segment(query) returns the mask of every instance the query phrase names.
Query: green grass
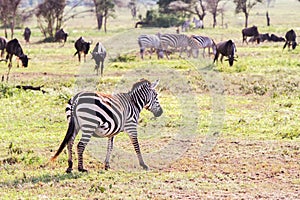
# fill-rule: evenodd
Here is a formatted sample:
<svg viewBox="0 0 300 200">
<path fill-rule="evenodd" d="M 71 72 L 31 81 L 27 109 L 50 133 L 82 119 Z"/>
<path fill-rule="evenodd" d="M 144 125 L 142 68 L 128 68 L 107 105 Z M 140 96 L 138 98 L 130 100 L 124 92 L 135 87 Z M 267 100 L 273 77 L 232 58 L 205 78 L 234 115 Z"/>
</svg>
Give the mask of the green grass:
<svg viewBox="0 0 300 200">
<path fill-rule="evenodd" d="M 232 38 L 237 44 L 237 62 L 230 68 L 227 62 L 212 65 L 212 58 L 179 59 L 177 54 L 171 56 L 171 60 L 157 60 L 155 56 L 150 60 L 147 54 L 144 61 L 140 59 L 137 38 L 141 33 L 175 32 L 175 28 L 163 29 L 155 28 L 133 29 L 134 22 L 125 9 L 118 10 L 120 15 L 115 19 L 110 19 L 107 34 L 95 29 L 94 15 L 68 21 L 65 28 L 71 35 L 64 47 L 57 43 L 39 43 L 43 38 L 38 29 L 33 26 L 32 43 L 26 44 L 20 39 L 23 49 L 31 58 L 28 68 L 16 68 L 16 62 L 14 58 L 9 82 L 0 84 L 0 185 L 1 199 L 152 199 L 243 198 L 280 198 L 295 199 L 299 185 L 299 151 L 300 97 L 299 80 L 300 74 L 299 47 L 292 51 L 282 50 L 283 43 L 241 44 L 242 15 L 235 15 L 228 9 L 226 22 L 230 22 L 227 29 L 209 27 L 210 15 L 206 19 L 208 24 L 204 30 L 191 30 L 188 34 L 208 35 L 214 38 L 216 42 Z M 67 154 L 65 149 L 55 163 L 49 162 L 64 136 L 67 129 L 67 122 L 64 111 L 68 99 L 78 90 L 95 90 L 106 93 L 127 92 L 136 81 L 144 77 L 152 81 L 160 79 L 159 98 L 165 114 L 155 120 L 148 111 L 142 111 L 138 129 L 140 145 L 145 161 L 152 170 L 145 173 L 138 165 L 135 153 L 127 135 L 122 133 L 117 136 L 111 162 L 112 170 L 103 171 L 103 161 L 105 157 L 107 139 L 92 139 L 84 155 L 85 166 L 89 169 L 89 173 L 79 173 L 76 168 L 78 155 L 74 156 L 74 171 L 71 175 L 64 173 L 67 166 Z M 257 24 L 262 31 L 282 35 L 292 27 L 299 33 L 298 14 L 291 8 L 291 4 L 296 9 L 300 4 L 291 0 L 290 5 L 278 0 L 274 7 L 270 8 L 272 27 L 265 26 L 264 11 L 263 5 L 251 11 L 250 24 Z M 93 42 L 92 47 L 99 40 L 105 45 L 108 51 L 108 58 L 105 63 L 104 77 L 95 76 L 94 63 L 88 54 L 86 62 L 79 63 L 75 54 L 74 41 L 82 35 Z M 40 91 L 25 91 L 15 88 L 16 85 L 43 86 L 44 94 Z M 0 62 L 0 75 L 6 75 L 7 64 Z M 16 38 L 22 38 L 22 30 L 16 30 Z"/>
</svg>

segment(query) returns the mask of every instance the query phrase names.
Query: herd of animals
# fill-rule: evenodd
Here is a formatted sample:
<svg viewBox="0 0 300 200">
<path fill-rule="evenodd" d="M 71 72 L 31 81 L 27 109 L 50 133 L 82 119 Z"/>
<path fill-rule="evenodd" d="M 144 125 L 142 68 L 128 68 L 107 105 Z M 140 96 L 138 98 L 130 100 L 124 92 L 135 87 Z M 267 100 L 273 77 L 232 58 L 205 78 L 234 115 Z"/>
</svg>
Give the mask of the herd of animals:
<svg viewBox="0 0 300 200">
<path fill-rule="evenodd" d="M 1 57 L 2 59 L 6 50 L 7 53 L 6 58 L 0 60 L 1 61 L 9 61 L 8 67 L 7 80 L 8 82 L 10 71 L 12 67 L 12 58 L 14 54 L 22 63 L 23 68 L 28 66 L 28 62 L 30 58 L 24 53 L 22 48 L 19 42 L 16 38 L 9 41 L 4 37 L 0 37 L 0 43 Z M 97 42 L 92 52 L 91 53 L 92 57 L 95 61 L 95 69 L 97 72 L 97 76 L 99 73 L 99 67 L 101 67 L 101 75 L 103 75 L 104 61 L 106 54 L 106 50 L 103 45 L 99 42 Z M 84 60 L 89 51 L 91 42 L 86 41 L 81 37 L 77 39 L 74 46 L 75 46 L 76 51 L 74 55 L 78 55 L 78 60 L 81 61 L 81 54 L 84 53 Z M 60 42 L 66 42 L 68 35 L 62 28 L 55 33 L 55 41 Z M 23 34 L 25 42 L 30 43 L 31 30 L 27 27 L 26 27 Z M 2 81 L 4 80 L 4 76 L 2 76 Z M 19 68 L 19 61 L 18 66 Z"/>
<path fill-rule="evenodd" d="M 143 34 L 138 37 L 138 42 L 140 49 L 140 55 L 143 60 L 145 51 L 148 47 L 150 50 L 150 59 L 153 52 L 156 52 L 158 59 L 163 58 L 164 54 L 169 60 L 169 54 L 173 53 L 178 50 L 180 52 L 179 56 L 181 56 L 183 52 L 187 53 L 188 57 L 192 56 L 197 59 L 199 53 L 199 49 L 203 49 L 203 57 L 205 53 L 205 48 L 208 48 L 208 52 L 210 55 L 210 48 L 212 49 L 212 53 L 214 56 L 214 63 L 218 60 L 219 55 L 221 55 L 220 61 L 222 62 L 224 56 L 227 57 L 230 66 L 232 66 L 235 60 L 236 44 L 231 40 L 223 41 L 216 44 L 213 39 L 205 36 L 195 35 L 188 36 L 188 35 L 176 33 L 176 34 L 169 33 L 165 34 L 157 33 L 159 34 Z M 285 42 L 283 49 L 287 46 L 290 48 L 295 49 L 297 45 L 295 31 L 292 29 L 286 33 L 285 38 L 279 37 L 274 34 L 269 35 L 268 33 L 263 34 L 259 33 L 257 26 L 253 26 L 251 27 L 242 29 L 242 33 L 243 43 L 254 42 L 260 43 L 265 41 L 280 42 Z M 23 51 L 22 47 L 17 39 L 13 39 L 9 41 L 4 37 L 0 37 L 0 42 L 1 58 L 3 58 L 5 49 L 7 54 L 5 59 L 1 59 L 1 61 L 9 61 L 8 67 L 7 80 L 8 80 L 10 71 L 12 66 L 12 59 L 13 55 L 17 56 L 21 61 L 23 66 L 27 68 L 29 58 Z M 97 42 L 91 54 L 93 59 L 95 60 L 95 69 L 98 76 L 100 67 L 101 77 L 103 74 L 104 62 L 106 55 L 106 48 L 99 42 Z M 84 54 L 84 60 L 86 60 L 86 56 L 89 52 L 91 42 L 85 41 L 83 37 L 81 37 L 75 41 L 75 47 L 76 51 L 74 55 L 78 55 L 79 63 L 81 60 L 81 54 Z M 68 35 L 62 28 L 55 33 L 55 41 L 66 43 Z M 26 43 L 29 43 L 31 31 L 28 27 L 26 27 L 23 34 Z M 201 21 L 193 20 L 193 21 L 197 26 L 201 27 Z M 187 24 L 183 23 L 182 30 L 186 31 Z M 251 38 L 247 41 L 247 37 Z M 2 82 L 4 78 L 2 75 Z"/>
<path fill-rule="evenodd" d="M 111 168 L 109 163 L 111 154 L 113 148 L 114 136 L 123 131 L 127 132 L 131 140 L 138 158 L 140 166 L 147 170 L 148 168 L 142 157 L 137 136 L 137 124 L 139 120 L 139 115 L 143 108 L 147 109 L 157 117 L 162 116 L 163 110 L 158 100 L 158 95 L 155 89 L 158 84 L 158 80 L 152 83 L 147 80 L 143 79 L 133 85 L 131 90 L 127 93 L 121 93 L 108 95 L 97 92 L 79 92 L 70 99 L 66 108 L 66 113 L 68 121 L 68 129 L 66 135 L 56 153 L 50 160 L 54 161 L 67 145 L 68 152 L 68 167 L 66 172 L 70 173 L 73 169 L 72 150 L 75 138 L 79 131 L 82 130 L 82 136 L 77 146 L 78 160 L 78 170 L 82 172 L 86 172 L 83 163 L 83 153 L 92 136 L 108 138 L 107 152 L 104 164 L 106 169 Z M 219 55 L 221 55 L 221 62 L 224 56 L 228 57 L 229 65 L 232 66 L 235 59 L 236 45 L 232 40 L 223 41 L 216 44 L 213 39 L 204 36 L 196 35 L 188 36 L 184 34 L 158 34 L 143 34 L 138 37 L 138 43 L 140 47 L 140 55 L 143 60 L 146 49 L 150 48 L 150 57 L 155 50 L 159 60 L 165 56 L 169 59 L 169 54 L 179 50 L 181 55 L 184 51 L 189 56 L 198 57 L 199 49 L 203 48 L 203 57 L 205 52 L 205 48 L 209 48 L 208 52 L 210 55 L 210 47 L 214 56 L 214 62 L 218 60 Z M 1 57 L 6 49 L 7 55 L 5 61 L 9 61 L 7 79 L 12 65 L 11 61 L 14 54 L 21 60 L 24 67 L 28 67 L 28 57 L 24 53 L 20 44 L 16 38 L 9 41 L 5 37 L 0 37 Z M 251 37 L 250 41 L 262 42 L 266 40 L 270 41 L 276 37 L 265 34 L 260 34 L 256 26 L 242 29 L 243 42 L 247 42 L 247 37 Z M 91 53 L 96 65 L 97 75 L 101 62 L 101 76 L 103 73 L 103 63 L 106 56 L 106 50 L 102 44 L 98 42 Z M 76 51 L 74 55 L 78 55 L 79 63 L 81 60 L 81 54 L 83 54 L 85 60 L 90 48 L 91 42 L 85 41 L 83 37 L 79 37 L 74 44 Z M 276 41 L 285 41 L 283 48 L 292 46 L 293 50 L 297 45 L 295 31 L 291 30 L 286 33 L 285 38 L 277 38 Z M 55 33 L 55 40 L 66 42 L 68 35 L 61 29 Z M 29 28 L 24 29 L 24 40 L 29 43 L 31 32 Z"/>
</svg>

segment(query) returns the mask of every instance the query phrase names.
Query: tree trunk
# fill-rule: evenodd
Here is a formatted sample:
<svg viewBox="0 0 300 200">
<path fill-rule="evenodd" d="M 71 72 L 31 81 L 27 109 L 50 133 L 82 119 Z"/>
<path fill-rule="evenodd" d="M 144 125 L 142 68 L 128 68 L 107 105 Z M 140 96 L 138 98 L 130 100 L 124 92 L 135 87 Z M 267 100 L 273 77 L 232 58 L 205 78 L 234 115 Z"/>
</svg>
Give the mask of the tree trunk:
<svg viewBox="0 0 300 200">
<path fill-rule="evenodd" d="M 267 26 L 270 26 L 270 18 L 267 10 L 266 14 L 267 22 Z"/>
<path fill-rule="evenodd" d="M 248 26 L 248 17 L 249 15 L 246 11 L 245 14 L 245 28 L 249 27 Z"/>
<path fill-rule="evenodd" d="M 214 29 L 217 24 L 216 15 L 216 14 L 215 12 L 213 15 L 213 27 Z"/>
<path fill-rule="evenodd" d="M 97 22 L 98 28 L 97 26 L 98 30 L 101 30 L 103 22 L 103 15 L 101 14 L 97 14 Z"/>
</svg>

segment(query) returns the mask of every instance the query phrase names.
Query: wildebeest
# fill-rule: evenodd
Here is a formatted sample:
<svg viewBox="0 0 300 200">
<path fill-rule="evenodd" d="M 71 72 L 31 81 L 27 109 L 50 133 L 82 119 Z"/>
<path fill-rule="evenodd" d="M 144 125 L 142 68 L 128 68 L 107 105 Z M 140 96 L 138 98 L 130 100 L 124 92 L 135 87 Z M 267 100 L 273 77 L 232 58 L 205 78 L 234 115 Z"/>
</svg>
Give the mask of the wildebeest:
<svg viewBox="0 0 300 200">
<path fill-rule="evenodd" d="M 84 61 L 86 61 L 86 55 L 88 54 L 90 47 L 91 42 L 86 42 L 83 37 L 80 37 L 75 43 L 76 53 L 75 51 L 74 57 L 77 53 L 78 55 L 78 59 L 80 63 L 81 59 L 81 53 L 85 54 L 84 55 Z"/>
<path fill-rule="evenodd" d="M 60 42 L 63 41 L 65 43 L 67 41 L 68 33 L 66 33 L 63 29 L 62 27 L 61 29 L 56 32 L 55 35 L 55 40 L 56 42 Z"/>
<path fill-rule="evenodd" d="M 283 42 L 286 40 L 282 37 L 280 37 L 274 34 L 271 34 L 269 41 L 276 42 Z"/>
<path fill-rule="evenodd" d="M 96 60 L 95 61 L 95 70 L 97 71 L 97 75 L 98 75 L 100 64 L 101 62 L 101 76 L 103 75 L 104 63 L 104 62 L 106 55 L 106 50 L 103 45 L 99 42 L 98 42 L 92 52 L 91 51 L 92 59 Z"/>
<path fill-rule="evenodd" d="M 291 45 L 293 50 L 294 49 L 295 49 L 297 45 L 296 38 L 296 34 L 294 30 L 292 29 L 288 31 L 285 36 L 286 40 L 285 45 L 284 43 L 283 49 L 288 45 L 289 50 Z"/>
<path fill-rule="evenodd" d="M 12 67 L 12 59 L 13 55 L 17 56 L 22 62 L 23 67 L 27 67 L 28 65 L 28 59 L 27 55 L 24 54 L 21 46 L 18 40 L 17 39 L 13 39 L 9 41 L 8 42 L 6 46 L 6 51 L 7 53 L 6 60 L 9 60 L 8 68 L 7 79 L 8 80 L 9 75 L 11 67 Z M 19 64 L 18 62 L 18 66 L 19 68 Z"/>
<path fill-rule="evenodd" d="M 6 45 L 8 41 L 5 37 L 0 37 L 0 45 L 1 55 L 1 59 L 3 56 L 5 51 Z"/>
<path fill-rule="evenodd" d="M 214 62 L 218 60 L 218 57 L 220 53 L 221 55 L 221 63 L 224 55 L 228 57 L 229 65 L 232 66 L 234 61 L 236 61 L 235 57 L 234 55 L 236 51 L 236 47 L 233 41 L 232 40 L 228 40 L 228 41 L 221 42 L 217 44 L 217 49 L 216 54 L 214 60 Z"/>
<path fill-rule="evenodd" d="M 264 33 L 266 34 L 259 34 L 259 36 L 258 37 L 260 42 L 269 41 L 270 41 L 270 37 L 269 33 Z M 248 40 L 248 42 L 252 42 L 252 43 L 256 41 L 258 39 L 253 36 Z"/>
<path fill-rule="evenodd" d="M 242 33 L 243 41 L 242 40 L 243 44 L 245 41 L 248 45 L 247 38 L 248 37 L 252 37 L 253 35 L 254 39 L 254 40 L 258 41 L 257 42 L 258 45 L 260 41 L 259 36 L 258 28 L 256 26 L 252 26 L 252 27 L 242 29 Z"/>
<path fill-rule="evenodd" d="M 27 27 L 26 27 L 23 34 L 24 38 L 24 40 L 27 42 L 25 43 L 29 43 L 31 34 L 31 30 Z"/>
</svg>

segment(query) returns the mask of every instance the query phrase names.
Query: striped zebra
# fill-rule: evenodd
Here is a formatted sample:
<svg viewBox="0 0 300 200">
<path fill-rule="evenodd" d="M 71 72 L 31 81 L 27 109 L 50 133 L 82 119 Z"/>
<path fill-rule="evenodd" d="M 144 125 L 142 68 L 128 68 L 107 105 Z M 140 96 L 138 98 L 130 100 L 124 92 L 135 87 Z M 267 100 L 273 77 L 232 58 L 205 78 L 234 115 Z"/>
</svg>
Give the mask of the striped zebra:
<svg viewBox="0 0 300 200">
<path fill-rule="evenodd" d="M 138 37 L 138 42 L 140 49 L 140 54 L 142 59 L 144 59 L 144 53 L 146 48 L 150 48 L 150 59 L 154 50 L 155 51 L 157 52 L 158 59 L 163 57 L 163 53 L 160 46 L 160 40 L 159 35 L 153 35 L 143 34 Z"/>
<path fill-rule="evenodd" d="M 158 100 L 158 95 L 155 89 L 159 82 L 158 80 L 152 83 L 147 80 L 144 79 L 134 84 L 131 90 L 127 93 L 120 93 L 112 95 L 109 95 L 96 92 L 83 92 L 77 93 L 74 97 L 70 99 L 66 108 L 66 112 L 69 123 L 68 129 L 64 139 L 56 153 L 50 160 L 54 161 L 67 144 L 68 154 L 68 167 L 66 171 L 69 174 L 72 170 L 73 165 L 72 156 L 72 147 L 74 143 L 74 139 L 81 128 L 82 136 L 77 146 L 78 160 L 78 170 L 82 172 L 88 171 L 83 166 L 83 153 L 85 148 L 92 136 L 99 137 L 108 137 L 108 144 L 105 162 L 105 169 L 109 169 L 109 161 L 113 146 L 114 136 L 123 131 L 128 133 L 135 150 L 141 166 L 147 170 L 148 168 L 144 162 L 142 156 L 139 146 L 137 135 L 137 126 L 140 112 L 144 108 L 152 112 L 155 117 L 159 117 L 163 112 Z"/>
<path fill-rule="evenodd" d="M 192 22 L 195 23 L 195 28 L 197 29 L 202 28 L 203 29 L 204 28 L 203 23 L 203 21 L 201 20 L 197 20 L 196 17 L 194 17 Z"/>
<path fill-rule="evenodd" d="M 210 56 L 210 49 L 211 47 L 214 55 L 216 54 L 216 45 L 214 41 L 210 38 L 205 36 L 193 35 L 192 38 L 196 40 L 200 47 L 201 48 L 203 48 L 203 58 L 205 53 L 205 48 L 208 48 L 208 53 Z M 198 56 L 198 50 L 197 52 L 197 58 Z"/>
<path fill-rule="evenodd" d="M 180 56 L 179 54 L 180 58 L 182 53 L 184 51 L 186 51 L 188 56 L 190 56 L 192 50 L 198 49 L 199 47 L 199 46 L 195 40 L 193 38 L 183 34 L 162 34 L 160 38 L 163 51 L 167 52 L 167 50 L 169 46 L 175 48 L 175 49 L 180 48 Z M 168 54 L 169 53 L 166 53 L 166 56 L 169 60 Z M 190 47 L 190 50 L 188 50 L 188 47 Z"/>
</svg>

